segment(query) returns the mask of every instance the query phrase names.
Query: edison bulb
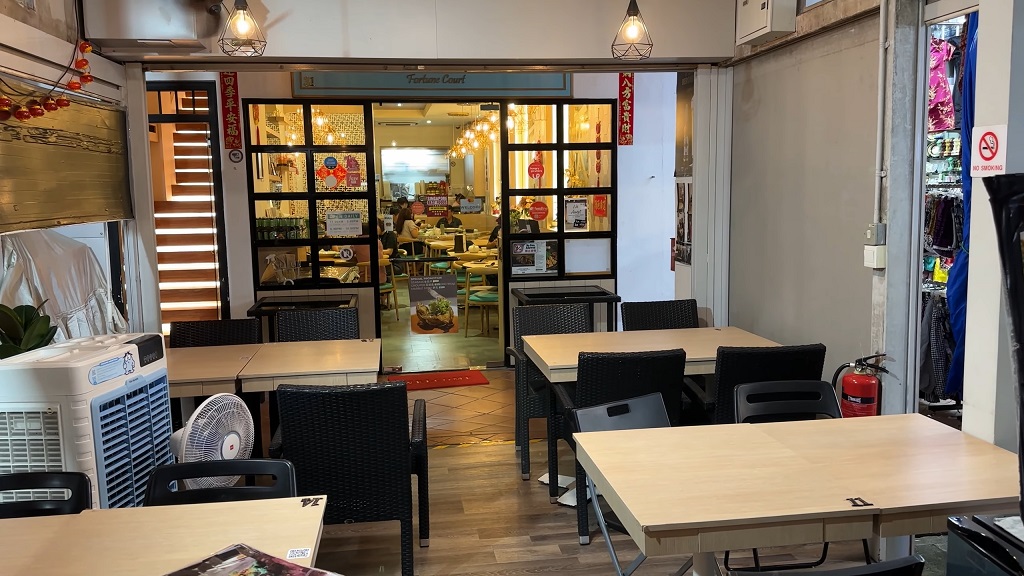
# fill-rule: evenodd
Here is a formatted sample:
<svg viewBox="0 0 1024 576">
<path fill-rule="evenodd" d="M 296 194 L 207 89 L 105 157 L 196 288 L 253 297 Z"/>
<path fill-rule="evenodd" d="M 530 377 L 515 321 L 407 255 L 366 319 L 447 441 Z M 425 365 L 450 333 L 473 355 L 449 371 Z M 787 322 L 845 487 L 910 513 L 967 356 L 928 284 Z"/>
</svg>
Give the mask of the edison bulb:
<svg viewBox="0 0 1024 576">
<path fill-rule="evenodd" d="M 490 121 L 491 122 L 496 124 L 497 123 L 499 118 L 497 113 L 492 111 L 489 117 Z"/>
<path fill-rule="evenodd" d="M 590 130 L 590 123 L 586 121 L 582 121 L 579 126 L 581 131 L 582 131 L 586 132 Z"/>
<path fill-rule="evenodd" d="M 506 120 L 506 125 L 509 130 L 513 130 L 515 127 L 515 122 L 514 118 L 510 117 Z"/>
<path fill-rule="evenodd" d="M 630 16 L 624 29 L 624 36 L 627 40 L 634 41 L 640 38 L 641 28 L 638 19 L 634 16 Z"/>
<path fill-rule="evenodd" d="M 467 153 L 467 150 L 465 146 L 464 146 L 460 148 L 460 152 L 463 156 L 464 155 Z"/>
<path fill-rule="evenodd" d="M 255 22 L 250 12 L 246 9 L 238 9 L 231 15 L 231 20 L 228 25 L 235 37 L 242 39 L 248 39 L 255 29 Z"/>
<path fill-rule="evenodd" d="M 493 132 L 491 132 L 488 137 L 492 142 L 496 141 L 497 137 L 497 133 Z"/>
<path fill-rule="evenodd" d="M 475 149 L 479 148 L 479 142 L 475 140 L 472 143 L 472 147 Z"/>
<path fill-rule="evenodd" d="M 340 134 L 340 138 L 345 138 L 346 136 L 347 135 L 343 132 L 341 133 Z"/>
<path fill-rule="evenodd" d="M 335 139 L 333 134 L 329 134 L 331 133 L 327 134 L 326 140 L 328 144 L 333 144 Z"/>
<path fill-rule="evenodd" d="M 323 126 L 325 121 L 323 117 L 321 116 L 317 116 L 316 119 L 316 123 L 318 127 L 322 127 Z"/>
</svg>

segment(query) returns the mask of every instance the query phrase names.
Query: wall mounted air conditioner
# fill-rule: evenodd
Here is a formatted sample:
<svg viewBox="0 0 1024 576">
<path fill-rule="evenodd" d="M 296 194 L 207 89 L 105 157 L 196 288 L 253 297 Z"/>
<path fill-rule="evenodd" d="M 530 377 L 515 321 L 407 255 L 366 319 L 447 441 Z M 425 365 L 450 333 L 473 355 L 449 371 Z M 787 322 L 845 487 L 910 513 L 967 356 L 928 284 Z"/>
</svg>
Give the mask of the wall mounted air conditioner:
<svg viewBox="0 0 1024 576">
<path fill-rule="evenodd" d="M 796 28 L 797 0 L 737 0 L 737 45 L 748 44 L 752 45 L 761 44 L 795 32 Z"/>
<path fill-rule="evenodd" d="M 172 430 L 168 383 L 162 336 L 154 334 L 124 334 L 86 337 L 48 346 L 0 361 L 0 473 L 47 471 L 74 471 L 88 474 L 92 482 L 93 506 L 104 508 L 141 506 L 150 474 L 156 466 L 174 463 L 169 442 Z M 4 492 L 0 501 L 54 497 L 45 491 Z"/>
<path fill-rule="evenodd" d="M 175 54 L 190 54 L 204 51 L 208 48 L 200 39 L 209 38 L 217 26 L 217 17 L 207 12 L 208 2 L 192 0 L 83 0 L 82 6 L 85 37 L 104 55 Z"/>
</svg>

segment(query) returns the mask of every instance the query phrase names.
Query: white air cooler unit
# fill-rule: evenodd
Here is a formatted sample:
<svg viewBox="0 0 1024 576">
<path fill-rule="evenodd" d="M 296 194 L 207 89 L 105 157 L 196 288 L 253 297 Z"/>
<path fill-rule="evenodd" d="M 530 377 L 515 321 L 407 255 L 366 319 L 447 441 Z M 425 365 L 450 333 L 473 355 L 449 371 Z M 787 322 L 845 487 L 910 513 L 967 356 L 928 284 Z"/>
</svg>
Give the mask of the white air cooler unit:
<svg viewBox="0 0 1024 576">
<path fill-rule="evenodd" d="M 142 506 L 148 480 L 154 467 L 174 462 L 170 447 L 172 429 L 166 364 L 162 336 L 152 334 L 98 335 L 76 339 L 18 355 L 0 362 L 0 473 L 36 471 L 77 471 L 87 473 L 92 481 L 94 506 L 105 508 Z M 20 492 L 6 498 L 28 499 L 47 496 Z"/>
</svg>

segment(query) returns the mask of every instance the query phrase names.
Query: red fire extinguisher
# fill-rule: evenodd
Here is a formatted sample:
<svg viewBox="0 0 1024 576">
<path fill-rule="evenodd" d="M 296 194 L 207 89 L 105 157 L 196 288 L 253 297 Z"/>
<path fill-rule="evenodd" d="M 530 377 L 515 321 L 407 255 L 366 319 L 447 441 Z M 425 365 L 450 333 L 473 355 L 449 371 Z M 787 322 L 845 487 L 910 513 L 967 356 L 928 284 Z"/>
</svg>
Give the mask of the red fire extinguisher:
<svg viewBox="0 0 1024 576">
<path fill-rule="evenodd" d="M 878 415 L 881 392 L 881 383 L 877 373 L 889 373 L 885 368 L 871 362 L 876 359 L 885 358 L 885 353 L 856 359 L 854 362 L 841 365 L 834 374 L 832 384 L 835 389 L 839 378 L 843 371 L 850 368 L 854 369 L 843 376 L 842 381 L 840 407 L 842 416 L 846 418 Z"/>
</svg>

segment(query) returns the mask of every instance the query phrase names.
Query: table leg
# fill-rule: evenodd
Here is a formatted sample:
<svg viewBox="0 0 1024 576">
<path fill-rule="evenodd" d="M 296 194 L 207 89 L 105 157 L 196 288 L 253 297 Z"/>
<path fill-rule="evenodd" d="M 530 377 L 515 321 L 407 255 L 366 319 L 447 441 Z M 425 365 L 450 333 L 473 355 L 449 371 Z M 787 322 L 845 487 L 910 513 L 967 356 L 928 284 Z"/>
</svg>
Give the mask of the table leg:
<svg viewBox="0 0 1024 576">
<path fill-rule="evenodd" d="M 192 414 L 195 412 L 196 407 L 195 398 L 193 397 L 180 397 L 180 403 L 182 423 L 187 423 Z"/>
<path fill-rule="evenodd" d="M 722 576 L 714 553 L 702 552 L 693 554 L 693 576 Z"/>
<path fill-rule="evenodd" d="M 895 536 L 897 537 L 875 538 L 870 540 L 871 555 L 877 561 L 885 561 L 908 556 L 914 553 L 914 538 L 911 536 Z"/>
<path fill-rule="evenodd" d="M 269 458 L 269 447 L 272 437 L 270 417 L 270 401 L 269 392 L 262 392 L 260 398 L 260 428 L 262 448 L 262 454 L 264 458 Z"/>
<path fill-rule="evenodd" d="M 616 307 L 614 302 L 610 302 L 606 305 L 608 306 L 607 315 L 607 332 L 614 332 L 617 330 L 616 313 Z"/>
</svg>

